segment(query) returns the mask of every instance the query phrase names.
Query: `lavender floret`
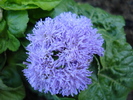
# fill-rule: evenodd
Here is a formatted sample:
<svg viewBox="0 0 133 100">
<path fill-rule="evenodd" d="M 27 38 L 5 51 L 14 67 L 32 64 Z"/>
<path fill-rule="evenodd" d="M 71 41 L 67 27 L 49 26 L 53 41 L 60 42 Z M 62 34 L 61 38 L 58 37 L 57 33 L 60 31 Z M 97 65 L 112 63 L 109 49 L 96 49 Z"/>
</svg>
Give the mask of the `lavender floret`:
<svg viewBox="0 0 133 100">
<path fill-rule="evenodd" d="M 30 42 L 30 44 L 26 48 L 28 52 L 27 51 L 28 56 L 26 64 L 27 65 L 27 69 L 22 70 L 28 81 L 35 90 L 40 90 L 38 91 L 46 93 L 50 92 L 52 95 L 57 94 L 61 94 L 64 96 L 69 96 L 69 95 L 73 96 L 77 94 L 82 90 L 87 89 L 88 85 L 92 83 L 92 81 L 90 77 L 92 72 L 88 70 L 88 66 L 89 66 L 93 59 L 94 54 L 101 56 L 103 55 L 104 50 L 102 46 L 102 45 L 104 41 L 101 35 L 102 34 L 97 33 L 97 29 L 92 26 L 91 20 L 84 16 L 78 16 L 75 14 L 70 13 L 72 12 L 65 12 L 56 17 L 52 19 L 48 17 L 44 21 L 40 20 L 35 26 L 33 30 L 33 34 L 28 34 L 27 38 Z"/>
</svg>

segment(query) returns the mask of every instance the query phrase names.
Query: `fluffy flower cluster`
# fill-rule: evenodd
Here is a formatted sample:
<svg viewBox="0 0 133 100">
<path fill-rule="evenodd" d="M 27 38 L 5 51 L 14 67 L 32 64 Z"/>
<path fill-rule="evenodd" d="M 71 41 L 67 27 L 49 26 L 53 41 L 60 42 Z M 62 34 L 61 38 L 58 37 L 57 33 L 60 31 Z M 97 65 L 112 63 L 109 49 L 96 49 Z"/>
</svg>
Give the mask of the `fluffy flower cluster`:
<svg viewBox="0 0 133 100">
<path fill-rule="evenodd" d="M 86 89 L 88 84 L 91 84 L 91 80 L 89 77 L 89 75 L 90 77 L 92 72 L 88 70 L 88 67 L 93 58 L 93 55 L 96 54 L 102 57 L 104 49 L 102 47 L 103 41 L 104 41 L 100 34 L 97 33 L 97 29 L 93 28 L 92 25 L 91 20 L 87 18 L 84 16 L 78 16 L 75 14 L 70 13 L 72 12 L 67 12 L 61 14 L 53 19 L 49 18 L 46 18 L 45 21 L 40 20 L 35 26 L 33 30 L 33 34 L 28 34 L 28 35 L 27 39 L 31 42 L 30 43 L 27 47 L 28 52 L 27 54 L 29 55 L 26 63 L 27 67 L 28 68 L 23 70 L 24 74 L 28 80 L 28 81 L 35 90 L 38 90 L 45 93 L 49 92 L 54 95 L 55 94 L 61 94 L 65 96 L 71 95 L 72 96 L 79 93 L 82 90 Z"/>
</svg>

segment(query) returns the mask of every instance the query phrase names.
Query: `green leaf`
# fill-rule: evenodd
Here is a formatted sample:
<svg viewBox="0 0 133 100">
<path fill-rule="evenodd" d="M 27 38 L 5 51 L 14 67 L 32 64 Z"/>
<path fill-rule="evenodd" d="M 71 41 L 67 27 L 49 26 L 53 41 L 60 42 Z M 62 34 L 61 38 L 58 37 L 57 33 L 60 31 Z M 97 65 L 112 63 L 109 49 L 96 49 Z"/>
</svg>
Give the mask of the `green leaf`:
<svg viewBox="0 0 133 100">
<path fill-rule="evenodd" d="M 29 20 L 27 11 L 23 10 L 25 11 L 7 11 L 6 20 L 7 18 L 8 29 L 10 33 L 17 37 L 24 37 L 24 33 L 26 28 L 27 28 L 27 24 Z"/>
<path fill-rule="evenodd" d="M 0 99 L 3 100 L 23 100 L 23 99 L 25 96 L 25 91 L 23 86 L 22 85 L 16 88 L 12 88 L 7 86 L 3 83 L 1 79 L 0 80 Z"/>
<path fill-rule="evenodd" d="M 126 43 L 124 45 L 119 43 L 120 42 L 115 41 L 112 46 L 111 44 L 110 46 L 112 47 L 110 51 L 106 50 L 105 55 L 104 57 L 101 57 L 101 66 L 102 64 L 100 71 L 97 73 L 93 73 L 97 75 L 97 77 L 92 77 L 93 79 L 93 83 L 87 87 L 89 88 L 79 94 L 79 100 L 90 100 L 88 99 L 97 100 L 124 100 L 126 99 L 128 94 L 133 88 L 132 84 L 133 82 L 133 77 L 132 79 L 133 73 L 132 74 L 133 68 L 132 69 L 133 64 L 133 52 L 130 46 Z M 92 66 L 95 67 L 96 69 L 96 66 Z"/>
<path fill-rule="evenodd" d="M 0 30 L 0 53 L 1 53 L 7 50 L 7 48 L 12 51 L 14 51 L 18 50 L 18 49 L 20 45 L 20 43 L 18 39 L 11 34 L 10 33 L 9 31 L 8 33 L 6 22 L 5 20 L 2 20 L 0 24 L 1 25 Z"/>
<path fill-rule="evenodd" d="M 15 65 L 7 65 L 9 66 L 5 66 L 3 70 L 2 70 L 0 74 L 1 74 L 0 78 L 3 80 L 4 84 L 7 84 L 5 85 L 15 88 L 13 87 L 17 87 L 23 84 L 22 83 L 22 82 L 20 77 L 18 73 Z"/>
<path fill-rule="evenodd" d="M 6 38 L 4 38 L 0 37 L 0 54 L 5 51 L 6 51 L 7 47 L 7 45 Z"/>
<path fill-rule="evenodd" d="M 51 10 L 59 4 L 61 0 L 27 0 L 29 1 L 25 0 L 1 0 L 0 3 L 0 7 L 7 10 L 20 10 L 31 9 L 40 8 L 44 10 Z"/>
<path fill-rule="evenodd" d="M 22 72 L 20 73 L 18 72 L 22 71 L 22 67 L 20 67 L 20 63 L 21 65 L 22 63 L 26 58 L 25 50 L 22 48 L 21 48 L 15 52 L 7 51 L 6 52 L 6 56 L 4 52 L 2 56 L 2 53 L 0 57 L 3 57 L 3 59 L 5 55 L 6 57 L 5 56 L 6 64 L 4 64 L 2 70 L 0 72 L 0 91 L 1 95 L 0 93 L 0 98 L 2 98 L 2 100 L 9 100 L 7 99 L 14 100 L 23 100 L 23 99 L 25 96 L 25 92 L 24 88 L 22 84 L 23 84 L 20 76 Z M 3 60 L 4 62 L 4 59 Z"/>
<path fill-rule="evenodd" d="M 3 54 L 3 59 L 5 55 L 5 57 L 6 63 L 4 67 L 3 68 L 0 73 L 0 77 L 7 86 L 13 87 L 17 87 L 21 85 L 22 85 L 22 83 L 21 78 L 19 74 L 20 74 L 19 71 L 22 70 L 22 66 L 21 68 L 20 66 L 27 57 L 25 52 L 24 48 L 21 47 L 20 49 L 15 52 L 9 51 L 6 52 L 6 54 Z"/>
<path fill-rule="evenodd" d="M 4 20 L 3 19 L 0 23 L 0 27 L 1 25 L 0 30 L 0 35 L 2 35 L 6 29 L 6 21 Z"/>
<path fill-rule="evenodd" d="M 61 13 L 66 12 L 72 12 L 78 14 L 78 12 L 79 10 L 77 5 L 75 1 L 73 0 L 62 0 L 60 4 L 58 6 L 57 4 L 57 8 L 56 6 L 51 14 L 52 17 L 55 17 Z"/>
<path fill-rule="evenodd" d="M 4 33 L 4 34 L 0 36 L 0 53 L 1 53 L 7 50 L 7 48 L 12 51 L 14 51 L 18 50 L 18 49 L 20 45 L 20 44 L 19 40 L 12 35 L 13 34 L 8 33 Z M 8 35 L 7 36 L 7 34 L 8 34 Z"/>
<path fill-rule="evenodd" d="M 76 100 L 74 98 L 70 98 L 62 97 L 64 98 L 60 98 L 60 100 Z"/>
<path fill-rule="evenodd" d="M 8 37 L 6 26 L 6 21 L 4 20 L 3 19 L 0 23 L 0 27 L 1 25 L 0 30 L 0 54 L 6 50 L 7 49 L 7 45 Z"/>
<path fill-rule="evenodd" d="M 7 52 L 7 63 L 8 63 L 13 66 L 18 66 L 22 64 L 26 59 L 27 57 L 26 51 L 21 45 L 19 49 L 20 50 L 18 50 L 14 52 L 10 52 L 12 51 Z"/>
<path fill-rule="evenodd" d="M 3 16 L 3 11 L 0 7 L 0 22 L 2 20 Z"/>
<path fill-rule="evenodd" d="M 19 40 L 12 35 L 13 34 L 8 33 L 8 37 L 7 46 L 9 50 L 14 51 L 18 50 L 18 49 L 20 45 L 20 44 Z"/>
<path fill-rule="evenodd" d="M 50 11 L 43 10 L 39 8 L 37 9 L 32 9 L 28 10 L 29 17 L 31 22 L 35 25 L 37 21 L 43 18 L 49 17 L 50 13 L 54 10 Z M 36 13 L 36 14 L 35 15 L 35 13 Z M 37 13 L 38 13 L 38 14 L 37 15 Z"/>
<path fill-rule="evenodd" d="M 26 1 L 28 0 L 23 0 L 22 3 L 22 4 L 26 5 L 33 4 L 31 5 L 36 5 L 40 8 L 44 10 L 50 10 L 57 6 L 60 2 L 62 0 L 34 0 Z M 35 3 L 35 1 L 36 1 L 36 2 Z"/>
<path fill-rule="evenodd" d="M 47 94 L 43 94 L 47 100 L 61 100 L 57 97 L 59 96 L 53 95 L 49 94 L 51 93 L 45 93 Z"/>
<path fill-rule="evenodd" d="M 1 55 L 0 53 L 0 71 L 3 69 L 6 63 L 7 58 L 6 53 L 2 53 Z"/>
</svg>

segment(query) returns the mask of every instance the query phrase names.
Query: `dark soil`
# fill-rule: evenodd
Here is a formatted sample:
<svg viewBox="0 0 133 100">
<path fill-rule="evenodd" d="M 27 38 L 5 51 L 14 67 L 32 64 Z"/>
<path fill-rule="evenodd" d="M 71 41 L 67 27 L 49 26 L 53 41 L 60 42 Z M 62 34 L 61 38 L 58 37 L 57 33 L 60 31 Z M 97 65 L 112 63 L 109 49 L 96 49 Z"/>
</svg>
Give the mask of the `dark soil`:
<svg viewBox="0 0 133 100">
<path fill-rule="evenodd" d="M 126 24 L 124 28 L 125 30 L 127 41 L 133 48 L 133 0 L 76 0 L 74 1 L 88 3 L 92 5 L 93 6 L 101 8 L 104 10 L 105 10 L 110 13 L 116 15 L 122 15 L 124 17 Z M 133 100 L 133 91 L 130 93 L 129 94 L 127 100 Z"/>
</svg>

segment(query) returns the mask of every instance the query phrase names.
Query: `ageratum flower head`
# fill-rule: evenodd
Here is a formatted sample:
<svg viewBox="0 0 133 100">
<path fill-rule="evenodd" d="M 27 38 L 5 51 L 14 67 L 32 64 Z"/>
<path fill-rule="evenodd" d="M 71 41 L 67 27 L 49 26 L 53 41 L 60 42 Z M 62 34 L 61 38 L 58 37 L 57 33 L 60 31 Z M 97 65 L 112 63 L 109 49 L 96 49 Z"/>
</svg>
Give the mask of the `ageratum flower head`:
<svg viewBox="0 0 133 100">
<path fill-rule="evenodd" d="M 28 80 L 28 81 L 35 90 L 38 90 L 45 93 L 49 92 L 54 95 L 55 94 L 62 94 L 63 96 L 67 96 L 71 95 L 72 96 L 77 94 L 82 90 L 86 89 L 87 85 L 91 84 L 91 79 L 88 77 L 90 77 L 92 72 L 87 69 L 89 65 L 93 59 L 93 55 L 96 54 L 100 56 L 102 56 L 104 51 L 102 47 L 103 41 L 104 41 L 100 34 L 97 33 L 97 29 L 93 28 L 93 26 L 91 22 L 91 20 L 84 16 L 78 16 L 75 14 L 70 13 L 72 12 L 66 12 L 61 14 L 53 19 L 49 18 L 49 17 L 45 19 L 45 21 L 40 20 L 35 26 L 33 30 L 33 34 L 28 34 L 28 35 L 27 39 L 31 42 L 30 43 L 27 47 L 28 52 L 27 54 L 29 55 L 26 63 L 27 67 L 28 68 L 23 70 L 24 74 Z"/>
</svg>

